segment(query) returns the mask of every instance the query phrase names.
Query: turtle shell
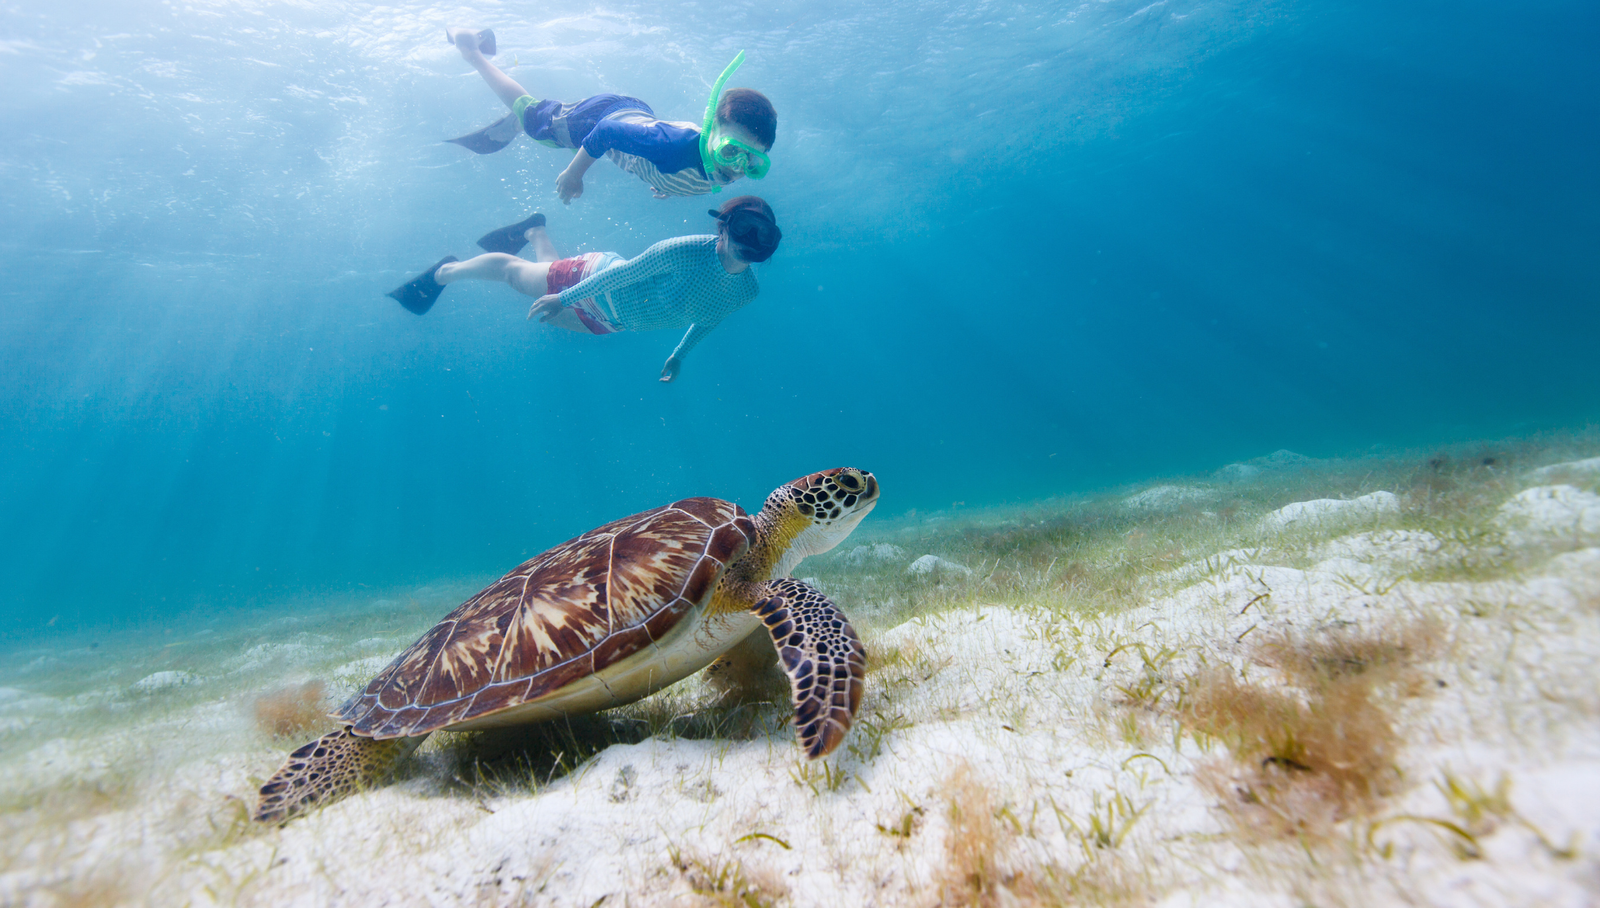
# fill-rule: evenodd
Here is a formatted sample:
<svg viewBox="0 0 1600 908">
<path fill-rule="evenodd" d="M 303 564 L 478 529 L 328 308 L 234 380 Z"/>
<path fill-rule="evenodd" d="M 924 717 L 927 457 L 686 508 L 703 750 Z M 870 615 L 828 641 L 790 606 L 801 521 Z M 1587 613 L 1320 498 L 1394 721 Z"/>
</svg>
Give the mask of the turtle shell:
<svg viewBox="0 0 1600 908">
<path fill-rule="evenodd" d="M 604 669 L 658 641 L 697 606 L 709 602 L 725 569 L 747 551 L 755 536 L 754 525 L 742 507 L 714 498 L 690 498 L 606 524 L 530 559 L 462 604 L 402 653 L 336 713 L 357 734 L 380 739 L 419 735 L 512 708 L 539 698 Z"/>
</svg>

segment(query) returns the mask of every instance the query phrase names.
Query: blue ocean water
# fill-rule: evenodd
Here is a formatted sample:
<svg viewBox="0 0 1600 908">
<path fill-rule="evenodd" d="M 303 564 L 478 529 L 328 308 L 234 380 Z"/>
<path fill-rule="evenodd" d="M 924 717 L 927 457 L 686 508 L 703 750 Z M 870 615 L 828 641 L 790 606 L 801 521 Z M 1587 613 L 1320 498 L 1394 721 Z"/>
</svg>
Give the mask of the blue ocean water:
<svg viewBox="0 0 1600 908">
<path fill-rule="evenodd" d="M 1578 426 L 1600 416 L 1599 315 L 1600 12 L 1590 3 L 1203 2 L 671 4 L 485 3 L 460 22 L 425 4 L 32 0 L 0 8 L 0 627 L 14 638 L 462 578 L 486 579 L 592 525 L 685 495 L 719 495 L 755 508 L 774 485 L 819 468 L 857 464 L 881 477 L 884 513 L 1019 501 L 1216 466 L 1281 448 L 1322 455 Z M 501 65 L 537 96 L 575 99 L 601 90 L 640 94 L 668 118 L 698 120 L 712 81 L 738 49 L 749 57 L 733 82 L 767 92 L 781 117 L 770 177 L 740 185 L 774 206 L 786 239 L 758 274 L 763 293 L 695 350 L 675 384 L 655 381 L 676 333 L 581 337 L 524 321 L 528 300 L 499 285 L 455 285 L 425 318 L 406 313 L 382 294 L 447 253 L 466 256 L 478 234 L 543 209 L 560 250 L 638 253 L 660 238 L 711 231 L 705 199 L 654 200 L 639 181 L 601 162 L 577 203 L 563 208 L 551 189 L 567 155 L 527 142 L 482 158 L 440 141 L 493 121 L 504 109 L 442 37 L 445 24 L 494 26 Z"/>
</svg>

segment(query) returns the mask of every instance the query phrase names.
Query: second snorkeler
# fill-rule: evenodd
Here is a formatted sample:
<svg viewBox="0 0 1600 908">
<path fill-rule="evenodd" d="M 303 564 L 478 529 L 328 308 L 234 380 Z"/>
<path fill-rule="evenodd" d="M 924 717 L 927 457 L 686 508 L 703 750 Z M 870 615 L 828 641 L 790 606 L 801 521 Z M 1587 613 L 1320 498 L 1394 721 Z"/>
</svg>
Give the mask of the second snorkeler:
<svg viewBox="0 0 1600 908">
<path fill-rule="evenodd" d="M 708 212 L 717 222 L 717 234 L 678 237 L 658 242 L 631 261 L 609 251 L 561 259 L 545 230 L 545 218 L 538 214 L 519 224 L 491 232 L 479 241 L 480 246 L 510 251 L 485 253 L 463 262 L 450 255 L 388 295 L 416 314 L 428 312 L 448 284 L 462 279 L 504 282 L 520 293 L 537 298 L 527 316 L 574 332 L 601 335 L 620 332 L 688 328 L 663 367 L 660 380 L 668 383 L 676 377 L 686 354 L 725 318 L 754 299 L 760 290 L 749 264 L 767 261 L 777 249 L 782 236 L 770 205 L 756 196 L 739 196 Z M 535 262 L 512 254 L 523 246 L 509 237 L 514 231 L 534 247 Z"/>
</svg>

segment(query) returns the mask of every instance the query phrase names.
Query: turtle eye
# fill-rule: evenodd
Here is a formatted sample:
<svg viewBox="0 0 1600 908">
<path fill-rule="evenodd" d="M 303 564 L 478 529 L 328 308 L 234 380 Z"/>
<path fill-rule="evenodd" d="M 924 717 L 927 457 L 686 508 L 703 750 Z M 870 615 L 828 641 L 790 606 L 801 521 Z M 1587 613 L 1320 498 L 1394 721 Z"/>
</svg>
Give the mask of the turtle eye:
<svg viewBox="0 0 1600 908">
<path fill-rule="evenodd" d="M 838 475 L 836 478 L 838 485 L 848 492 L 857 492 L 861 490 L 862 484 L 858 475 L 853 472 L 846 472 Z"/>
</svg>

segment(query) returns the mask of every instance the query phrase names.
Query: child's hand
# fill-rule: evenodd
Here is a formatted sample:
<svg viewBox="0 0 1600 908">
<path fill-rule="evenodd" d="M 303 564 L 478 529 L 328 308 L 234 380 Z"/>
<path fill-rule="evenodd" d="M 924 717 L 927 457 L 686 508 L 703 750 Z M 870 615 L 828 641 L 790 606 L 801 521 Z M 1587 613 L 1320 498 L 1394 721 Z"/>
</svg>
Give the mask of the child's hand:
<svg viewBox="0 0 1600 908">
<path fill-rule="evenodd" d="M 563 307 L 558 294 L 548 294 L 539 298 L 530 308 L 527 318 L 531 320 L 537 315 L 541 322 L 548 322 L 555 317 L 562 311 Z"/>
<path fill-rule="evenodd" d="M 662 371 L 659 381 L 664 382 L 672 382 L 678 373 L 682 362 L 675 356 L 671 356 L 666 362 Z"/>
<path fill-rule="evenodd" d="M 556 186 L 559 198 L 565 204 L 569 205 L 572 199 L 579 197 L 583 194 L 583 180 L 581 174 L 574 174 L 570 168 L 561 172 L 556 181 Z"/>
</svg>

